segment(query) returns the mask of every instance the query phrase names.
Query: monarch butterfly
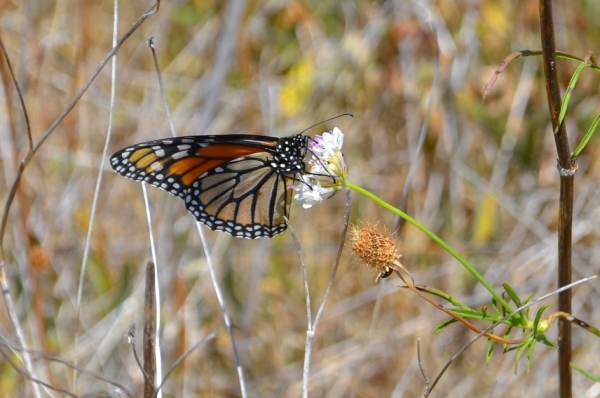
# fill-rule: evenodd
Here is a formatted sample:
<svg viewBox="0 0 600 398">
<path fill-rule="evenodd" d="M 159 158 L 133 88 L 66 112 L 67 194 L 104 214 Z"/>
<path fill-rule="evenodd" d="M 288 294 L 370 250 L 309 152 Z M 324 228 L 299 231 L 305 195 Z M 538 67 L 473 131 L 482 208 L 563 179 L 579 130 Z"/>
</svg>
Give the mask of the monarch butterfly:
<svg viewBox="0 0 600 398">
<path fill-rule="evenodd" d="M 292 185 L 298 173 L 306 173 L 304 159 L 308 149 L 309 137 L 301 134 L 280 138 L 266 136 L 233 134 L 218 136 L 211 135 L 191 136 L 162 139 L 139 143 L 116 152 L 110 159 L 111 166 L 116 172 L 126 177 L 151 184 L 183 199 L 187 208 L 197 220 L 203 223 L 212 230 L 223 231 L 233 236 L 253 239 L 261 237 L 273 237 L 288 228 L 284 218 L 288 216 L 292 198 Z"/>
</svg>

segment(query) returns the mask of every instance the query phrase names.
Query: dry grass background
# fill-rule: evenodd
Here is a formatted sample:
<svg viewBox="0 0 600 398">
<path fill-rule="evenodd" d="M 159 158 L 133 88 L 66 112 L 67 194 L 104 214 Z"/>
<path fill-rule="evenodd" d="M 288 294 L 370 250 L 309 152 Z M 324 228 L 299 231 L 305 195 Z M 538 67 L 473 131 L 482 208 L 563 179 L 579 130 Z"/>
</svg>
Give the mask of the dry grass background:
<svg viewBox="0 0 600 398">
<path fill-rule="evenodd" d="M 439 74 L 427 135 L 405 210 L 456 248 L 498 288 L 509 282 L 519 294 L 537 297 L 555 289 L 558 179 L 540 59 L 519 59 L 509 66 L 483 106 L 482 89 L 504 57 L 515 50 L 540 48 L 537 2 L 457 1 L 245 1 L 224 85 L 214 85 L 220 36 L 228 14 L 220 1 L 164 1 L 158 14 L 148 19 L 119 50 L 111 153 L 131 143 L 170 136 L 146 39 L 153 34 L 178 135 L 243 133 L 277 135 L 295 134 L 312 124 L 344 112 L 355 114 L 309 131 L 310 136 L 338 125 L 346 134 L 345 153 L 352 181 L 397 204 L 425 119 L 435 71 L 435 37 L 427 21 L 435 16 L 440 49 Z M 93 196 L 108 126 L 110 83 L 110 64 L 29 164 L 10 214 L 3 250 L 11 292 L 30 347 L 76 362 L 142 394 L 142 379 L 125 336 L 131 321 L 142 327 L 144 266 L 151 256 L 141 185 L 114 174 L 105 166 L 83 289 L 78 352 L 74 352 L 75 302 Z M 423 365 L 431 378 L 473 334 L 456 325 L 435 336 L 432 329 L 447 318 L 390 278 L 375 286 L 373 276 L 345 252 L 323 319 L 316 332 L 310 379 L 310 397 L 417 397 L 425 387 L 417 366 L 416 341 L 420 338 Z M 298 257 L 289 231 L 273 239 L 247 241 L 208 231 L 208 238 L 235 331 L 250 397 L 295 397 L 300 395 L 306 331 L 306 310 Z M 162 310 L 161 349 L 166 369 L 191 346 L 212 331 L 217 337 L 192 353 L 170 377 L 163 390 L 165 397 L 240 396 L 232 352 L 193 220 L 179 200 L 155 189 L 148 189 L 157 246 Z M 35 141 L 51 125 L 111 47 L 112 3 L 105 1 L 5 1 L 0 1 L 0 34 L 23 90 Z M 485 342 L 481 339 L 451 366 L 432 396 L 473 397 L 555 396 L 557 351 L 540 347 L 535 351 L 530 375 L 522 363 L 515 375 L 512 354 L 496 355 L 485 367 Z M 343 217 L 344 195 L 339 195 L 312 209 L 292 208 L 291 220 L 304 251 L 313 303 L 321 301 L 337 248 Z M 416 229 L 406 225 L 400 232 L 405 264 L 418 283 L 446 290 L 474 307 L 489 305 L 488 295 L 459 264 Z M 598 274 L 600 227 L 599 141 L 595 138 L 579 160 L 574 207 L 574 279 Z M 588 50 L 597 50 L 600 25 L 594 1 L 555 1 L 557 48 L 583 57 Z M 0 132 L 2 204 L 27 145 L 24 120 L 4 63 Z M 577 144 L 600 109 L 597 75 L 586 71 L 577 87 L 567 122 L 573 143 Z M 600 375 L 600 344 L 586 332 L 574 328 L 574 363 Z M 597 281 L 575 288 L 573 314 L 598 326 L 600 319 Z M 0 360 L 0 397 L 31 396 L 29 385 L 8 363 Z M 379 221 L 392 229 L 394 217 L 366 199 L 353 194 L 351 220 Z M 74 373 L 66 366 L 38 359 L 34 364 L 40 378 L 70 390 Z M 119 4 L 119 32 L 124 33 L 152 3 L 136 0 Z M 76 391 L 80 396 L 96 392 L 116 395 L 110 384 L 79 374 Z M 574 373 L 575 396 L 600 396 L 599 390 L 590 380 Z M 0 328 L 3 338 L 15 342 L 6 313 L 1 311 Z M 559 65 L 565 87 L 576 65 L 562 60 Z"/>
</svg>

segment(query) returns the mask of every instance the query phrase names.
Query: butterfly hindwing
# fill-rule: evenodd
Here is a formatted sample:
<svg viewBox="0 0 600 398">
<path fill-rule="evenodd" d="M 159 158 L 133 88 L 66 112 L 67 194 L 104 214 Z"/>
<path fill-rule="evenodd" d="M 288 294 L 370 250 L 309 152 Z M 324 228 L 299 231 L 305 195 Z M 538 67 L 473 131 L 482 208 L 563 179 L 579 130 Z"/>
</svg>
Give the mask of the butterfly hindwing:
<svg viewBox="0 0 600 398">
<path fill-rule="evenodd" d="M 271 237 L 285 230 L 286 226 L 284 216 L 288 214 L 292 194 L 286 181 L 286 177 L 275 172 L 269 165 L 273 160 L 272 154 L 264 153 L 258 153 L 246 157 L 237 159 L 210 171 L 193 183 L 191 189 L 186 192 L 184 200 L 189 211 L 200 221 L 204 223 L 211 229 L 224 231 L 235 236 L 252 237 L 259 237 L 264 236 Z"/>
</svg>

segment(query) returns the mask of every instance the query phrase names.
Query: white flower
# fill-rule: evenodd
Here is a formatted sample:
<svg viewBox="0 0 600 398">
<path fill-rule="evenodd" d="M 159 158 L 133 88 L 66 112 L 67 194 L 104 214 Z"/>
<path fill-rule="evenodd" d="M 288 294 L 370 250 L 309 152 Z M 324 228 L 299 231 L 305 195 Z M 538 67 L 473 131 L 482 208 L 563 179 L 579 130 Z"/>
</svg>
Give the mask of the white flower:
<svg viewBox="0 0 600 398">
<path fill-rule="evenodd" d="M 299 186 L 295 187 L 295 189 L 298 193 L 293 197 L 296 202 L 302 203 L 303 207 L 307 209 L 318 203 L 321 203 L 324 197 L 329 197 L 335 192 L 335 188 L 324 188 L 319 181 L 316 181 L 308 176 L 303 175 Z"/>
<path fill-rule="evenodd" d="M 318 157 L 322 157 L 327 159 L 335 156 L 335 153 L 340 151 L 343 145 L 343 133 L 337 127 L 331 132 L 326 132 L 321 136 L 315 136 L 312 143 L 311 148 L 314 154 Z"/>
<path fill-rule="evenodd" d="M 311 166 L 310 173 L 315 174 L 326 174 L 333 178 L 340 177 L 345 178 L 347 172 L 347 168 L 341 150 L 343 143 L 344 136 L 340 129 L 336 128 L 331 132 L 326 132 L 321 136 L 315 136 L 310 149 L 314 155 L 309 164 Z"/>
<path fill-rule="evenodd" d="M 306 173 L 298 177 L 299 184 L 293 188 L 298 192 L 294 197 L 295 200 L 302 203 L 304 208 L 309 208 L 322 201 L 324 197 L 332 196 L 342 185 L 347 173 L 347 168 L 341 150 L 343 143 L 343 134 L 338 128 L 334 128 L 332 132 L 326 132 L 321 136 L 315 136 L 310 146 L 310 151 L 314 156 L 307 162 Z"/>
</svg>

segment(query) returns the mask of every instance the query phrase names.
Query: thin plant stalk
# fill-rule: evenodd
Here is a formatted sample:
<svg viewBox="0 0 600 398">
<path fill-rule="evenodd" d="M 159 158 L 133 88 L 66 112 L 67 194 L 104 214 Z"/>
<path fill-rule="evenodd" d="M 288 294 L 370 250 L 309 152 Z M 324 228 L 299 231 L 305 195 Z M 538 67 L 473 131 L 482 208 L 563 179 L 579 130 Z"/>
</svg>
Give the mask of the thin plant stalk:
<svg viewBox="0 0 600 398">
<path fill-rule="evenodd" d="M 350 207 L 350 201 L 351 197 L 349 189 L 346 189 L 346 203 L 344 221 L 337 252 L 332 269 L 327 287 L 322 300 L 317 311 L 314 321 L 311 321 L 312 317 L 312 312 L 310 302 L 310 292 L 306 275 L 306 271 L 301 249 L 300 245 L 287 218 L 286 222 L 293 238 L 301 264 L 301 269 L 303 276 L 303 282 L 307 306 L 307 336 L 305 346 L 305 353 L 303 367 L 303 398 L 308 398 L 308 389 L 312 348 L 312 343 L 314 339 L 316 328 L 321 318 L 337 272 L 344 246 L 349 223 Z"/>
<path fill-rule="evenodd" d="M 99 194 L 101 189 L 102 179 L 104 172 L 104 166 L 110 142 L 112 131 L 115 101 L 116 84 L 117 58 L 116 53 L 112 58 L 111 67 L 110 100 L 107 131 L 103 150 L 98 171 L 88 226 L 80 270 L 75 307 L 75 313 L 74 351 L 75 353 L 74 360 L 77 364 L 77 358 L 79 338 L 79 324 L 82 294 L 83 294 L 84 277 L 86 273 L 91 242 L 92 231 L 94 227 Z M 113 39 L 112 46 L 116 47 L 118 36 L 118 0 L 115 0 L 113 11 Z M 77 372 L 74 368 L 73 381 L 73 390 L 76 391 L 77 376 Z"/>
<path fill-rule="evenodd" d="M 34 382 L 35 376 L 31 359 L 26 345 L 23 331 L 18 319 L 10 293 L 10 290 L 6 279 L 6 275 L 4 271 L 4 262 L 0 262 L 0 287 L 10 321 L 17 341 L 23 354 L 23 363 L 24 363 L 27 375 L 32 391 L 34 397 L 39 398 L 41 397 L 38 385 Z"/>
<path fill-rule="evenodd" d="M 232 346 L 232 349 L 236 365 L 241 394 L 244 398 L 247 396 L 243 369 L 239 356 L 234 336 L 230 319 L 226 310 L 224 299 L 214 269 L 211 256 L 208 248 L 208 244 L 201 226 L 200 222 L 196 222 L 197 228 L 199 233 L 210 274 L 212 283 L 218 300 L 226 328 L 228 332 Z M 170 108 L 166 97 L 161 72 L 156 55 L 154 47 L 154 41 L 152 37 L 148 40 L 148 45 L 153 55 L 153 59 L 159 84 L 161 95 L 173 138 L 177 136 L 171 116 Z M 162 390 L 159 389 L 157 393 L 158 398 L 162 395 Z M 144 197 L 147 198 L 145 191 L 145 184 L 143 184 L 144 188 Z M 157 372 L 158 376 L 161 373 Z"/>
<path fill-rule="evenodd" d="M 504 299 L 475 269 L 472 265 L 471 265 L 450 246 L 440 238 L 416 220 L 405 213 L 389 204 L 370 192 L 356 185 L 346 181 L 345 185 L 349 188 L 373 200 L 383 207 L 391 211 L 402 218 L 409 223 L 417 228 L 424 233 L 443 248 L 465 267 L 493 296 L 508 312 L 512 312 L 513 310 L 511 306 Z"/>
<path fill-rule="evenodd" d="M 572 227 L 574 176 L 577 169 L 574 159 L 571 159 L 571 152 L 565 123 L 559 123 L 560 114 L 562 105 L 557 69 L 555 39 L 551 0 L 539 0 L 539 6 L 541 39 L 542 43 L 542 55 L 548 102 L 558 157 L 558 166 L 560 181 L 559 212 L 558 223 L 558 288 L 568 285 L 571 281 L 572 267 L 571 261 L 572 255 Z M 558 346 L 559 397 L 568 398 L 572 396 L 572 373 L 570 365 L 572 356 L 572 332 L 571 323 L 560 318 L 558 329 Z M 572 290 L 568 289 L 560 293 L 558 299 L 559 311 L 571 313 Z"/>
<path fill-rule="evenodd" d="M 158 311 L 157 301 L 158 297 L 157 293 L 158 289 L 156 267 L 154 263 L 150 261 L 146 267 L 145 300 L 144 307 L 145 319 L 143 335 L 143 355 L 144 391 L 144 398 L 151 398 L 156 396 L 157 392 L 156 386 L 158 381 L 156 368 L 158 347 L 155 345 L 158 341 L 158 322 L 157 315 Z"/>
<path fill-rule="evenodd" d="M 221 291 L 212 262 L 212 258 L 208 248 L 208 244 L 202 229 L 201 223 L 197 220 L 196 224 L 201 240 L 211 279 L 215 292 L 230 339 L 236 364 L 236 368 L 240 385 L 240 391 L 243 398 L 247 397 L 243 368 L 240 361 L 238 352 L 233 333 L 231 321 L 226 310 L 224 298 Z"/>
</svg>

